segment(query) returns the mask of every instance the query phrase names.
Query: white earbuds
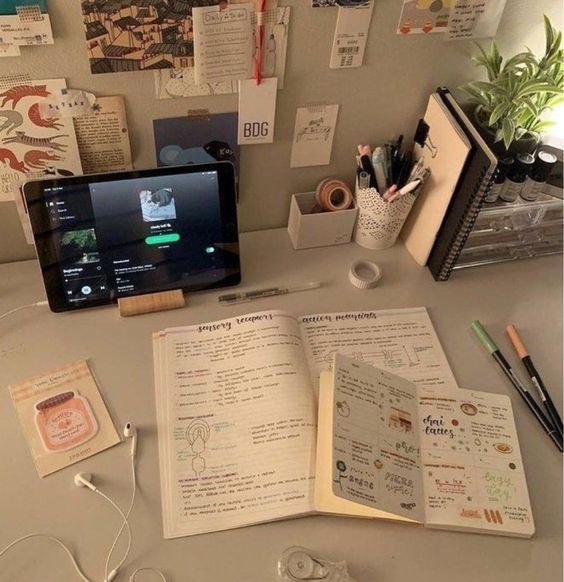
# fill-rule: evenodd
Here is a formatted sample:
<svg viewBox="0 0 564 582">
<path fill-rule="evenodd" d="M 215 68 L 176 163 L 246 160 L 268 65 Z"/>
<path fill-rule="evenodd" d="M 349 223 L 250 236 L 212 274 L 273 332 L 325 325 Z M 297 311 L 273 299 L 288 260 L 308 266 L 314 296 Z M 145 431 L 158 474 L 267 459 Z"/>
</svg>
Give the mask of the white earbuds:
<svg viewBox="0 0 564 582">
<path fill-rule="evenodd" d="M 131 438 L 132 440 L 130 453 L 131 457 L 134 457 L 136 453 L 137 441 L 137 433 L 134 423 L 129 422 L 125 425 L 123 433 L 126 438 Z"/>
<path fill-rule="evenodd" d="M 97 488 L 91 483 L 92 475 L 88 473 L 81 472 L 76 474 L 74 478 L 74 484 L 78 487 L 86 487 L 96 492 Z"/>
</svg>

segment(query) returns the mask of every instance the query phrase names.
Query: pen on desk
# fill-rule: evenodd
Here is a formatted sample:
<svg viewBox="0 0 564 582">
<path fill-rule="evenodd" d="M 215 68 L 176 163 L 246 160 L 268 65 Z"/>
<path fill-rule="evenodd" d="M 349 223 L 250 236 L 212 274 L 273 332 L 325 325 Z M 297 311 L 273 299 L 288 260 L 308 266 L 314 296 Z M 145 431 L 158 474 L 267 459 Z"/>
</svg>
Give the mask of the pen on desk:
<svg viewBox="0 0 564 582">
<path fill-rule="evenodd" d="M 546 417 L 529 392 L 512 369 L 510 365 L 501 353 L 498 347 L 489 335 L 480 322 L 476 320 L 472 324 L 472 328 L 475 332 L 483 345 L 498 364 L 504 373 L 514 386 L 545 431 L 561 452 L 563 451 L 562 440 L 558 435 L 557 431 Z"/>
<path fill-rule="evenodd" d="M 538 392 L 541 400 L 554 426 L 558 432 L 561 439 L 563 434 L 563 425 L 562 420 L 547 390 L 539 373 L 533 363 L 529 353 L 516 329 L 513 325 L 506 326 L 506 332 L 517 354 L 521 360 Z"/>
<path fill-rule="evenodd" d="M 229 305 L 251 301 L 262 298 L 274 296 L 285 295 L 290 293 L 311 290 L 319 288 L 322 286 L 322 282 L 311 282 L 307 284 L 293 287 L 273 287 L 260 289 L 237 293 L 231 293 L 218 296 L 218 302 L 224 305 Z"/>
</svg>

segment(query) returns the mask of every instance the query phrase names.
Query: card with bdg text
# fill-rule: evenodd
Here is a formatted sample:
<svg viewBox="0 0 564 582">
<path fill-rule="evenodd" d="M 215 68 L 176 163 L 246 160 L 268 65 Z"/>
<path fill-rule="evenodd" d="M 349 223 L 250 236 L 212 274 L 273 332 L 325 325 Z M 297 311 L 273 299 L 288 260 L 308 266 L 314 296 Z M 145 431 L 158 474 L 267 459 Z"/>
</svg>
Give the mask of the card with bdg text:
<svg viewBox="0 0 564 582">
<path fill-rule="evenodd" d="M 277 91 L 277 78 L 261 79 L 260 85 L 253 79 L 239 81 L 239 105 L 238 128 L 238 145 L 273 143 L 274 139 L 274 133 Z"/>
<path fill-rule="evenodd" d="M 80 360 L 39 375 L 20 383 L 9 386 L 9 390 L 22 430 L 27 441 L 39 476 L 43 477 L 111 447 L 121 440 L 104 402 L 88 364 L 86 360 Z"/>
</svg>

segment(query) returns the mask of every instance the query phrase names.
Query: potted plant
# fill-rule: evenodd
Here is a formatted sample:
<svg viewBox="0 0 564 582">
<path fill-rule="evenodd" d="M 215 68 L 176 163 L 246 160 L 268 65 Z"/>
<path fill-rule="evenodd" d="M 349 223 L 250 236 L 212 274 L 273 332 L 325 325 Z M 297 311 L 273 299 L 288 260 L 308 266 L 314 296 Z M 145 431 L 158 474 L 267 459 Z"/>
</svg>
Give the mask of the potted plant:
<svg viewBox="0 0 564 582">
<path fill-rule="evenodd" d="M 546 41 L 545 53 L 540 59 L 529 49 L 519 53 L 504 62 L 494 41 L 487 52 L 479 45 L 480 54 L 472 59 L 478 67 L 482 67 L 486 70 L 488 81 L 473 81 L 461 87 L 470 97 L 470 101 L 474 106 L 474 117 L 476 122 L 495 146 L 497 153 L 502 154 L 508 151 L 513 154 L 522 153 L 531 153 L 536 148 L 542 132 L 553 123 L 545 117 L 554 106 L 564 101 L 564 67 L 563 60 L 564 52 L 561 48 L 562 34 L 553 27 L 548 17 L 544 17 Z"/>
</svg>

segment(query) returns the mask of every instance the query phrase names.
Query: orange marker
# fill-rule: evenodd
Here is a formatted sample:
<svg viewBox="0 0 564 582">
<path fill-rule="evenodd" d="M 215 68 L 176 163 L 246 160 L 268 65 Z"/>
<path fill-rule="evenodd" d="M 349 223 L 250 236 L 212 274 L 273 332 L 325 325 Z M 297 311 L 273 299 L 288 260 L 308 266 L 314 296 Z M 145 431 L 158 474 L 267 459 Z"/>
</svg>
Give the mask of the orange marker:
<svg viewBox="0 0 564 582">
<path fill-rule="evenodd" d="M 553 425 L 562 439 L 563 433 L 563 427 L 562 420 L 540 376 L 533 363 L 528 351 L 516 329 L 513 325 L 506 326 L 506 331 L 516 352 L 521 360 L 538 392 L 540 398 L 544 406 Z"/>
</svg>

